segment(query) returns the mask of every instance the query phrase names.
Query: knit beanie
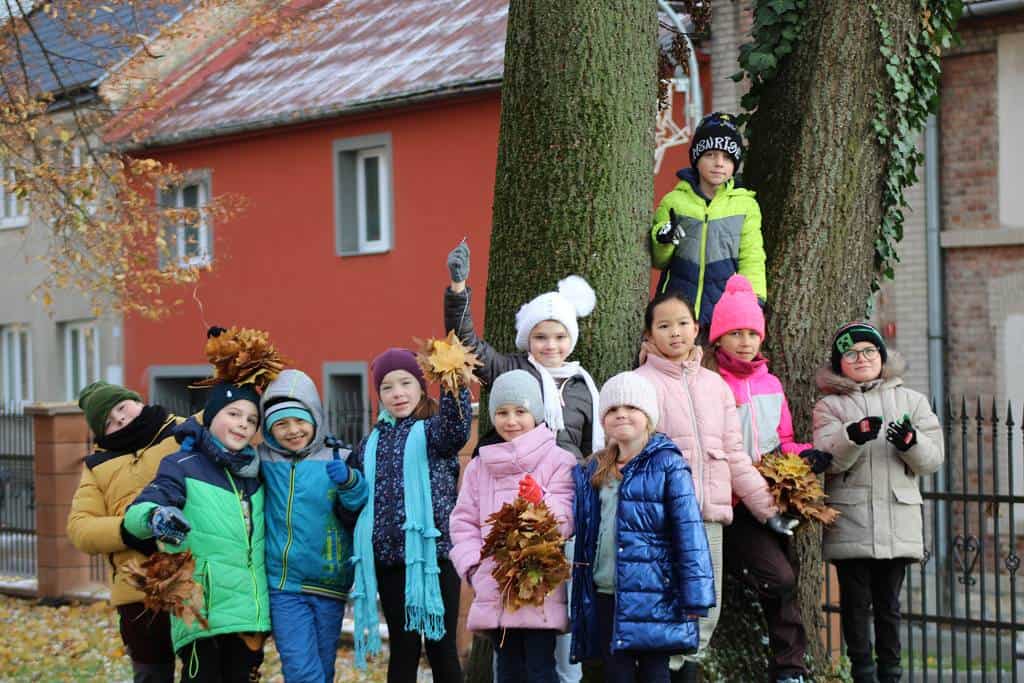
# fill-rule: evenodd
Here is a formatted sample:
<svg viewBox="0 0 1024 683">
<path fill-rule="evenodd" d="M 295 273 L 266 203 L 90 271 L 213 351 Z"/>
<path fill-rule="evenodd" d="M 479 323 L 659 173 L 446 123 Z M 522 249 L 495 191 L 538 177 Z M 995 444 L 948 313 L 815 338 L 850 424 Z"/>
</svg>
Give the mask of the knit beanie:
<svg viewBox="0 0 1024 683">
<path fill-rule="evenodd" d="M 732 159 L 738 170 L 743 154 L 743 141 L 734 116 L 726 113 L 714 112 L 704 117 L 699 124 L 692 137 L 690 151 L 691 166 L 695 168 L 700 157 L 706 152 L 712 150 L 720 150 L 726 152 Z"/>
<path fill-rule="evenodd" d="M 499 408 L 506 405 L 512 405 L 526 409 L 532 414 L 536 423 L 540 425 L 544 420 L 544 406 L 540 386 L 536 378 L 525 370 L 517 369 L 506 372 L 498 377 L 491 386 L 488 398 L 488 408 L 492 423 Z"/>
<path fill-rule="evenodd" d="M 566 327 L 571 340 L 570 354 L 575 347 L 579 337 L 578 317 L 585 317 L 592 312 L 596 303 L 596 293 L 583 278 L 577 275 L 571 275 L 559 281 L 557 291 L 541 294 L 520 308 L 516 315 L 516 347 L 521 350 L 529 350 L 529 334 L 538 323 L 548 320 L 557 321 Z"/>
<path fill-rule="evenodd" d="M 80 392 L 78 398 L 78 404 L 85 414 L 87 422 L 94 435 L 103 436 L 106 429 L 106 421 L 111 410 L 120 402 L 126 400 L 131 400 L 142 402 L 142 397 L 137 393 L 121 386 L 101 381 L 96 381 L 83 388 Z"/>
<path fill-rule="evenodd" d="M 316 422 L 311 413 L 301 402 L 290 399 L 286 399 L 269 404 L 264 407 L 264 429 L 265 433 L 269 433 L 274 423 L 287 418 L 294 418 L 303 420 L 315 426 Z"/>
<path fill-rule="evenodd" d="M 626 405 L 640 409 L 647 415 L 653 425 L 657 426 L 660 416 L 656 389 L 648 380 L 632 371 L 628 371 L 616 375 L 609 379 L 601 389 L 599 397 L 599 413 L 602 423 L 607 412 L 619 406 Z"/>
<path fill-rule="evenodd" d="M 227 405 L 240 400 L 246 400 L 252 402 L 258 409 L 260 405 L 260 396 L 251 384 L 237 385 L 221 381 L 210 388 L 203 411 L 203 423 L 207 428 L 211 426 L 216 415 Z"/>
<path fill-rule="evenodd" d="M 873 344 L 878 347 L 883 365 L 887 360 L 887 349 L 883 337 L 876 327 L 866 322 L 856 321 L 841 326 L 834 334 L 831 347 L 831 366 L 834 373 L 841 374 L 841 358 L 843 354 L 851 349 L 856 343 L 865 341 Z"/>
<path fill-rule="evenodd" d="M 749 280 L 744 275 L 734 274 L 727 281 L 725 290 L 713 310 L 709 339 L 713 343 L 726 333 L 740 329 L 750 329 L 756 331 L 763 342 L 765 335 L 765 319 L 756 295 Z"/>
<path fill-rule="evenodd" d="M 405 370 L 414 376 L 418 381 L 422 389 L 426 392 L 427 386 L 422 369 L 419 365 L 413 352 L 404 348 L 389 348 L 371 361 L 371 367 L 376 390 L 379 392 L 380 386 L 385 376 L 389 373 L 396 370 Z"/>
</svg>

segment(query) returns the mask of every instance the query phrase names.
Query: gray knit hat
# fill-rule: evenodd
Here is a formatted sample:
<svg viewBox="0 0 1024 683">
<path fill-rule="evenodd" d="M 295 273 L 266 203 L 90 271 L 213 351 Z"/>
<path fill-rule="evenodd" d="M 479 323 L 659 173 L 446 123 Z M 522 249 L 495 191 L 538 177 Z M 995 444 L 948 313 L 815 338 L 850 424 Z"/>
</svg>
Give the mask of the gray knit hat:
<svg viewBox="0 0 1024 683">
<path fill-rule="evenodd" d="M 601 388 L 599 398 L 599 414 L 602 421 L 606 413 L 619 406 L 626 405 L 641 409 L 648 417 L 652 425 L 657 426 L 660 416 L 657 393 L 654 387 L 648 380 L 634 372 L 623 372 L 612 377 Z"/>
<path fill-rule="evenodd" d="M 530 412 L 538 425 L 544 421 L 544 406 L 540 385 L 536 378 L 525 370 L 515 369 L 500 375 L 492 384 L 488 399 L 488 409 L 492 423 L 499 407 L 506 405 L 514 405 L 524 408 Z"/>
</svg>

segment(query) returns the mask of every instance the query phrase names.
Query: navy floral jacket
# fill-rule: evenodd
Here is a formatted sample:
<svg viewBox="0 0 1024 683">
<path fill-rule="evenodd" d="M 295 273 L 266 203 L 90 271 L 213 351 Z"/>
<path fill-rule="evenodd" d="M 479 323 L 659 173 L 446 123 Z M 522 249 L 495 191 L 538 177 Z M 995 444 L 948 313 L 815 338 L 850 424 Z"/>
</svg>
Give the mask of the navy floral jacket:
<svg viewBox="0 0 1024 683">
<path fill-rule="evenodd" d="M 425 420 L 425 425 L 432 500 L 435 525 L 441 534 L 437 541 L 438 558 L 447 558 L 452 545 L 449 532 L 449 517 L 456 502 L 459 471 L 458 451 L 464 446 L 469 437 L 472 417 L 469 392 L 463 388 L 457 400 L 450 394 L 442 393 L 438 415 Z M 403 565 L 405 534 L 402 528 L 405 522 L 403 460 L 405 442 L 416 420 L 411 416 L 392 422 L 383 419 L 375 424 L 379 434 L 377 450 L 374 494 L 374 514 L 372 540 L 377 562 L 385 566 Z M 362 472 L 367 435 L 348 458 L 348 464 Z"/>
</svg>

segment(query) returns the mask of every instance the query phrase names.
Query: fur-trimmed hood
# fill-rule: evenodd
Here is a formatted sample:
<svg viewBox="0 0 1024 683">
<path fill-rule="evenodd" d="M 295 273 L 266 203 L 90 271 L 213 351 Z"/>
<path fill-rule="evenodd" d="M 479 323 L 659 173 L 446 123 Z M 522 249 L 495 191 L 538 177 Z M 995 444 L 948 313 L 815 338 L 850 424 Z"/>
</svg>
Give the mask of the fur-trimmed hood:
<svg viewBox="0 0 1024 683">
<path fill-rule="evenodd" d="M 878 385 L 879 380 L 863 383 L 858 383 L 840 374 L 834 372 L 830 364 L 826 364 L 817 371 L 815 379 L 817 388 L 824 394 L 844 395 L 862 392 Z M 890 350 L 888 354 L 888 359 L 883 365 L 880 379 L 882 386 L 897 386 L 903 383 L 902 376 L 906 369 L 906 361 L 899 352 Z"/>
</svg>

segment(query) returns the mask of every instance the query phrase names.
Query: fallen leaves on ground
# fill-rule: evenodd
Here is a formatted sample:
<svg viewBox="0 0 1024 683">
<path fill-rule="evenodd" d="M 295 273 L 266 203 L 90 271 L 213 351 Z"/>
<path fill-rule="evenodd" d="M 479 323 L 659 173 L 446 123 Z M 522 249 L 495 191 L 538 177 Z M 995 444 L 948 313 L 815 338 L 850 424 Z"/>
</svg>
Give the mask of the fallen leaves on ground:
<svg viewBox="0 0 1024 683">
<path fill-rule="evenodd" d="M 771 453 L 763 456 L 761 462 L 755 465 L 767 481 L 776 503 L 780 510 L 794 514 L 802 518 L 816 520 L 826 525 L 832 524 L 840 513 L 824 503 L 826 496 L 819 480 L 805 460 L 795 453 Z"/>
<path fill-rule="evenodd" d="M 119 636 L 117 612 L 107 603 L 75 604 L 58 607 L 44 606 L 33 600 L 0 595 L 0 631 L 3 635 L 3 645 L 0 649 L 0 683 L 84 681 L 129 682 L 133 679 L 130 662 Z M 366 675 L 355 670 L 351 646 L 347 644 L 338 649 L 335 667 L 337 683 L 380 683 L 386 679 L 387 652 L 370 663 Z M 261 670 L 263 680 L 273 683 L 283 683 L 278 655 L 272 639 L 265 646 L 265 660 Z"/>
</svg>

